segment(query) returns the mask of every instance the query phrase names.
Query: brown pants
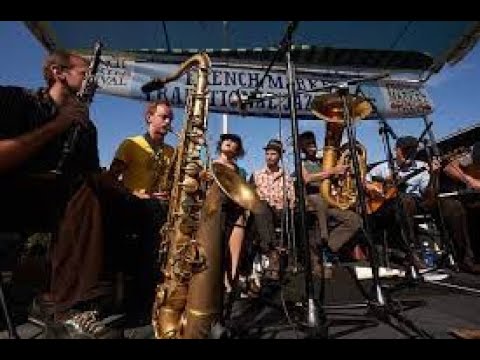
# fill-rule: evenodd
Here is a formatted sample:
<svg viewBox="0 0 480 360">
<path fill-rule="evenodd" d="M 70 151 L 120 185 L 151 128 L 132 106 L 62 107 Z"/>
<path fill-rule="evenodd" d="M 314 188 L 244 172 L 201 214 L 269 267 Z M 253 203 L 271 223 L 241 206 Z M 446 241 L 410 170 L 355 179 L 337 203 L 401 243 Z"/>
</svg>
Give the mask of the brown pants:
<svg viewBox="0 0 480 360">
<path fill-rule="evenodd" d="M 138 198 L 116 184 L 109 181 L 108 177 L 100 175 L 92 178 L 81 186 L 69 202 L 59 228 L 58 238 L 53 248 L 52 257 L 52 268 L 51 291 L 56 303 L 57 311 L 62 312 L 79 304 L 108 294 L 112 288 L 106 286 L 114 272 L 123 269 L 126 262 L 134 263 L 134 292 L 135 299 L 129 306 L 136 311 L 142 311 L 149 307 L 154 295 L 155 269 L 159 230 L 166 218 L 167 204 Z M 137 234 L 138 242 L 134 252 L 125 252 L 124 243 L 128 234 Z"/>
<path fill-rule="evenodd" d="M 63 218 L 60 224 L 57 238 L 52 247 L 52 265 L 51 292 L 55 305 L 56 312 L 63 312 L 72 307 L 76 304 L 90 300 L 106 294 L 107 289 L 102 289 L 99 285 L 104 263 L 104 256 L 105 244 L 103 240 L 103 226 L 100 202 L 90 186 L 85 183 L 74 195 L 68 204 Z"/>
<path fill-rule="evenodd" d="M 148 296 L 144 293 L 153 288 L 156 253 L 156 235 L 166 216 L 165 206 L 160 206 L 158 211 L 152 209 L 151 204 L 134 196 L 104 175 L 93 175 L 75 190 L 61 179 L 50 177 L 25 177 L 0 180 L 1 197 L 4 214 L 0 219 L 0 230 L 5 231 L 33 233 L 38 232 L 49 232 L 56 233 L 51 249 L 51 265 L 50 294 L 54 301 L 56 312 L 63 312 L 72 308 L 79 304 L 107 294 L 111 289 L 105 286 L 112 273 L 122 268 L 125 259 L 136 263 L 135 274 L 136 297 L 140 299 Z M 134 253 L 125 254 L 122 242 L 127 234 L 139 234 L 139 240 Z"/>
<path fill-rule="evenodd" d="M 306 197 L 309 204 L 315 211 L 317 218 L 321 239 L 316 240 L 319 246 L 322 242 L 326 241 L 329 247 L 332 252 L 337 252 L 346 244 L 350 241 L 361 227 L 362 223 L 361 217 L 355 212 L 348 210 L 342 210 L 328 207 L 326 201 L 322 199 L 321 195 L 311 194 Z"/>
</svg>

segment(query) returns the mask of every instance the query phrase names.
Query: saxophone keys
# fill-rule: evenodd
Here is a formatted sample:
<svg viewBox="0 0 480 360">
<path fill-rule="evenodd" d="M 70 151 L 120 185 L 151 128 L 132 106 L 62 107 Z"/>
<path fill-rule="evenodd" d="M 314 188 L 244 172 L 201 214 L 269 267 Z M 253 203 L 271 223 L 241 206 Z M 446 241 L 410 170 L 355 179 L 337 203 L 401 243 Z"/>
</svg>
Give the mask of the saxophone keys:
<svg viewBox="0 0 480 360">
<path fill-rule="evenodd" d="M 196 163 L 194 162 L 190 162 L 192 163 L 188 163 L 183 169 L 187 175 L 193 177 L 197 176 L 200 172 L 201 171 L 201 167 Z"/>
<path fill-rule="evenodd" d="M 187 194 L 191 194 L 197 192 L 199 188 L 199 184 L 198 181 L 191 177 L 188 177 L 184 179 L 182 183 L 179 184 Z"/>
</svg>

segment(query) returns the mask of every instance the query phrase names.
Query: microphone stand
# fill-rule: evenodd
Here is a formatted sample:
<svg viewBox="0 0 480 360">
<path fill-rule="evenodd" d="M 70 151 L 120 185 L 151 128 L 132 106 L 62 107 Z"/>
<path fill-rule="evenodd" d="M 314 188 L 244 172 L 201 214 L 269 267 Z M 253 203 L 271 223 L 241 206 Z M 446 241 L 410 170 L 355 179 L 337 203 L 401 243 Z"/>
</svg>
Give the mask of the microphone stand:
<svg viewBox="0 0 480 360">
<path fill-rule="evenodd" d="M 445 256 L 448 260 L 448 264 L 454 271 L 458 271 L 458 266 L 455 261 L 456 257 L 456 252 L 453 244 L 451 239 L 448 235 L 445 224 L 444 217 L 441 204 L 440 203 L 441 200 L 438 197 L 438 193 L 440 185 L 439 172 L 434 177 L 432 186 L 434 187 L 433 191 L 433 195 L 435 199 L 433 200 L 435 204 L 434 207 L 438 214 L 440 236 L 442 240 L 443 246 L 445 246 L 446 253 L 442 257 L 444 260 Z M 429 144 L 428 140 L 424 138 L 423 142 L 428 162 L 431 168 L 434 158 L 439 159 L 440 157 L 439 150 L 435 143 Z M 425 132 L 431 128 L 432 122 L 431 122 L 426 126 Z M 439 267 L 438 263 L 436 267 Z M 440 168 L 438 171 L 441 172 Z"/>
<path fill-rule="evenodd" d="M 367 303 L 379 319 L 393 326 L 390 317 L 394 317 L 397 321 L 424 338 L 432 338 L 432 335 L 417 326 L 410 320 L 401 315 L 399 310 L 392 305 L 393 301 L 389 293 L 384 297 L 378 273 L 378 256 L 371 235 L 365 197 L 365 192 L 363 186 L 357 186 L 358 192 L 358 197 L 364 223 L 365 236 L 371 251 L 370 260 L 373 277 L 373 284 L 376 295 L 376 303 Z M 348 88 L 344 89 L 340 89 L 340 94 L 343 99 L 346 125 L 350 151 L 351 156 L 354 169 L 354 173 L 357 184 L 363 184 L 363 179 L 360 179 L 360 171 L 356 149 L 356 141 L 353 130 L 353 125 L 347 101 Z M 380 113 L 372 100 L 365 96 L 363 97 L 369 101 L 374 111 L 380 118 L 380 130 L 387 154 L 387 158 L 394 183 L 397 184 L 398 176 L 394 162 L 394 158 L 390 144 L 390 136 L 397 137 L 393 130 Z M 396 199 L 396 220 L 399 221 L 402 239 L 406 244 L 406 248 L 409 258 L 412 259 L 412 251 L 408 246 L 408 242 L 406 242 L 405 225 L 405 213 L 398 197 Z M 416 269 L 413 265 L 411 267 L 412 277 L 418 276 Z M 363 95 L 361 90 L 357 89 L 361 95 Z M 401 304 L 403 302 L 394 301 Z"/>
<path fill-rule="evenodd" d="M 293 259 L 293 271 L 296 271 L 297 267 L 297 263 L 296 244 L 294 237 L 294 230 L 292 234 L 292 230 L 294 229 L 291 222 L 292 215 L 290 211 L 290 200 L 288 192 L 289 188 L 287 182 L 287 177 L 286 173 L 287 167 L 286 161 L 284 156 L 284 152 L 283 147 L 280 154 L 280 161 L 282 165 L 282 179 L 283 201 L 283 206 L 281 222 L 281 247 L 291 250 Z M 282 142 L 282 128 L 281 109 L 282 103 L 281 99 L 279 103 L 279 138 Z M 284 265 L 288 268 L 288 263 Z"/>
<path fill-rule="evenodd" d="M 391 145 L 391 137 L 395 140 L 398 138 L 393 130 L 384 117 L 379 111 L 373 100 L 366 96 L 361 89 L 361 85 L 357 87 L 357 92 L 369 102 L 374 112 L 379 118 L 379 123 L 380 125 L 379 132 L 382 138 L 387 157 L 388 164 L 393 183 L 396 186 L 399 180 L 398 172 L 396 167 Z M 396 220 L 400 225 L 400 236 L 410 262 L 409 273 L 412 279 L 418 279 L 419 277 L 417 268 L 413 264 L 413 250 L 411 249 L 409 240 L 413 241 L 415 239 L 408 239 L 406 228 L 409 226 L 405 223 L 407 215 L 404 208 L 401 203 L 400 199 L 398 196 L 394 199 L 395 203 L 395 216 Z"/>
<path fill-rule="evenodd" d="M 328 334 L 328 329 L 326 323 L 326 318 L 323 307 L 314 296 L 314 285 L 312 277 L 312 273 L 310 255 L 310 248 L 305 225 L 306 224 L 305 215 L 305 203 L 304 184 L 302 176 L 302 167 L 299 149 L 298 139 L 299 135 L 296 108 L 295 72 L 291 56 L 292 35 L 297 26 L 298 22 L 290 22 L 285 35 L 281 42 L 274 59 L 267 70 L 268 72 L 279 54 L 285 53 L 286 57 L 287 76 L 288 86 L 288 100 L 290 108 L 292 137 L 293 141 L 294 169 L 297 178 L 295 190 L 299 200 L 299 218 L 300 226 L 299 237 L 304 249 L 305 259 L 304 269 L 305 275 L 305 289 L 307 297 L 307 322 L 300 324 L 307 327 L 307 337 L 314 338 L 326 338 Z M 290 317 L 288 316 L 289 323 L 288 327 L 293 328 L 296 332 L 296 325 L 290 322 Z M 265 75 L 259 85 L 261 85 L 266 76 Z M 284 97 L 276 95 L 275 97 Z"/>
<path fill-rule="evenodd" d="M 367 100 L 370 104 L 374 112 L 378 117 L 380 126 L 379 130 L 386 153 L 389 168 L 392 179 L 394 185 L 397 186 L 399 179 L 397 168 L 395 165 L 395 158 L 393 155 L 391 144 L 391 137 L 395 140 L 398 138 L 397 136 L 382 114 L 379 112 L 377 107 L 373 100 L 364 94 L 360 85 L 357 88 L 357 93 Z M 409 240 L 413 241 L 415 239 L 408 239 L 406 228 L 408 226 L 405 222 L 407 216 L 398 196 L 394 199 L 395 203 L 395 216 L 396 220 L 400 225 L 400 236 L 410 262 L 411 266 L 409 267 L 410 275 L 413 279 L 417 279 L 419 277 L 417 268 L 413 264 L 413 250 L 411 249 Z"/>
<path fill-rule="evenodd" d="M 344 109 L 346 128 L 349 149 L 353 167 L 353 174 L 357 185 L 358 199 L 360 205 L 360 209 L 363 220 L 363 228 L 364 234 L 370 249 L 370 260 L 373 278 L 373 285 L 377 303 L 381 306 L 385 305 L 385 301 L 380 284 L 378 260 L 374 244 L 371 238 L 371 234 L 370 223 L 367 214 L 366 198 L 363 186 L 363 179 L 361 179 L 361 172 L 358 158 L 356 142 L 357 143 L 354 131 L 353 119 L 351 118 L 349 105 L 347 98 L 349 94 L 349 87 L 343 87 L 338 90 L 343 103 Z"/>
<path fill-rule="evenodd" d="M 292 35 L 296 25 L 290 25 L 282 45 L 285 49 L 287 70 L 288 89 L 292 131 L 294 162 L 294 170 L 297 178 L 296 185 L 296 189 L 299 201 L 299 212 L 300 240 L 303 245 L 305 257 L 304 262 L 305 289 L 307 297 L 307 336 L 313 338 L 323 338 L 328 336 L 328 329 L 323 306 L 318 299 L 315 299 L 310 254 L 310 245 L 306 230 L 306 217 L 304 185 L 302 174 L 302 165 L 299 150 L 298 138 L 299 134 L 296 108 L 295 71 L 291 56 Z"/>
</svg>

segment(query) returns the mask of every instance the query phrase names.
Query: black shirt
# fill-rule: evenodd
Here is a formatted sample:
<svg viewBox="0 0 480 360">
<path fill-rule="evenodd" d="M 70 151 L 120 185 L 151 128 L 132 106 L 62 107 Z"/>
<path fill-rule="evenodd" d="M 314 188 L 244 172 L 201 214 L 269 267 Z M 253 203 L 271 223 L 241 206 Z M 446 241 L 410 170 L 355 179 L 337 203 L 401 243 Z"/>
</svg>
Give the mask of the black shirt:
<svg viewBox="0 0 480 360">
<path fill-rule="evenodd" d="M 13 86 L 0 86 L 0 139 L 7 139 L 14 138 L 38 128 L 52 120 L 56 116 L 57 106 L 44 88 L 35 91 Z M 87 126 L 80 131 L 77 141 L 62 170 L 66 174 L 73 176 L 99 171 L 100 167 L 97 142 L 97 133 L 95 125 L 89 121 Z M 62 150 L 70 130 L 48 142 L 39 152 L 22 164 L 15 170 L 15 174 L 36 173 L 44 173 L 55 169 L 62 155 Z"/>
</svg>

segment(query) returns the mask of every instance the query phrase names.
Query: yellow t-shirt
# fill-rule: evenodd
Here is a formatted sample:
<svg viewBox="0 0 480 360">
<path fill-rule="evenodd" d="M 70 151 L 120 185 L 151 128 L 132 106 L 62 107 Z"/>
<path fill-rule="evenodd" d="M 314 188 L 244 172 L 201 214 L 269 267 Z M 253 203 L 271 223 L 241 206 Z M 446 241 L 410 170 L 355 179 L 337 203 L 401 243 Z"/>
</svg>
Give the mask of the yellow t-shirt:
<svg viewBox="0 0 480 360">
<path fill-rule="evenodd" d="M 131 191 L 145 192 L 147 193 L 156 192 L 160 189 L 157 188 L 159 183 L 171 185 L 167 178 L 170 175 L 166 172 L 171 168 L 171 164 L 173 160 L 174 148 L 167 144 L 163 144 L 156 155 L 149 143 L 145 139 L 141 134 L 140 136 L 130 137 L 124 140 L 116 151 L 115 158 L 124 162 L 128 166 L 123 174 L 123 184 Z M 161 190 L 168 191 L 168 187 Z"/>
</svg>

